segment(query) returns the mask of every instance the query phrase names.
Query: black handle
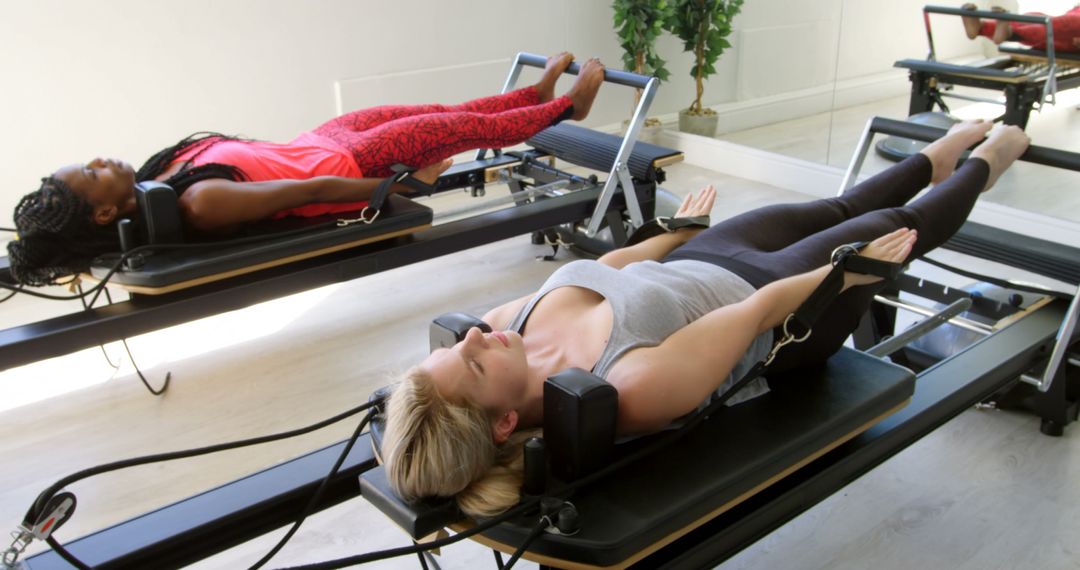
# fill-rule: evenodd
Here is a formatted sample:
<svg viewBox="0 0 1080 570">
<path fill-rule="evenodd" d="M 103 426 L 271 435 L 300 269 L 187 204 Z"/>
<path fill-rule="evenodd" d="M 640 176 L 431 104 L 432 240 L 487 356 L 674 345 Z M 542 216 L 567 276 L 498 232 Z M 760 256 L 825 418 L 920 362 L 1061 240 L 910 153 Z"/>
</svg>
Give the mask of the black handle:
<svg viewBox="0 0 1080 570">
<path fill-rule="evenodd" d="M 945 129 L 880 117 L 876 117 L 871 121 L 870 132 L 928 142 L 933 141 L 941 137 L 946 133 Z M 1019 159 L 1023 161 L 1080 172 L 1080 154 L 1053 148 L 1031 145 Z"/>
<path fill-rule="evenodd" d="M 634 73 L 609 69 L 605 69 L 604 80 L 606 82 L 618 84 L 641 89 L 646 87 L 652 77 L 642 75 Z M 548 59 L 544 56 L 524 52 L 520 52 L 517 57 L 520 64 L 540 68 L 545 68 Z M 574 61 L 566 70 L 565 73 L 576 75 L 580 72 L 580 65 Z"/>
</svg>

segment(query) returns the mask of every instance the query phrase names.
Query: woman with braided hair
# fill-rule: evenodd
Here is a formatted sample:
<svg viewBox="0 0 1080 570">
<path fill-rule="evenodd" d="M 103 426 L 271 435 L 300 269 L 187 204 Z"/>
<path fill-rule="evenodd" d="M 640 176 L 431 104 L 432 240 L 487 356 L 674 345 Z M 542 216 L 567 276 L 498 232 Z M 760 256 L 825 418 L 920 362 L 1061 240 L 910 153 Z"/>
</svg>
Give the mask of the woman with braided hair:
<svg viewBox="0 0 1080 570">
<path fill-rule="evenodd" d="M 574 59 L 566 52 L 550 57 L 540 80 L 533 86 L 456 105 L 383 106 L 351 112 L 331 120 L 285 144 L 245 140 L 213 133 L 196 133 L 153 155 L 137 172 L 126 162 L 102 158 L 61 168 L 43 180 L 40 189 L 23 197 L 13 212 L 19 238 L 8 245 L 10 272 L 24 285 L 49 285 L 59 278 L 86 270 L 95 256 L 120 249 L 116 221 L 136 215 L 135 182 L 154 180 L 165 182 L 177 192 L 180 214 L 188 232 L 222 233 L 252 222 L 289 216 L 306 217 L 359 209 L 396 163 L 418 168 L 413 177 L 430 184 L 452 164 L 448 157 L 471 149 L 504 147 L 522 142 L 542 130 L 565 119 L 582 120 L 587 116 L 604 77 L 604 66 L 594 57 L 583 64 L 576 82 L 564 96 L 554 97 L 555 82 Z"/>
</svg>

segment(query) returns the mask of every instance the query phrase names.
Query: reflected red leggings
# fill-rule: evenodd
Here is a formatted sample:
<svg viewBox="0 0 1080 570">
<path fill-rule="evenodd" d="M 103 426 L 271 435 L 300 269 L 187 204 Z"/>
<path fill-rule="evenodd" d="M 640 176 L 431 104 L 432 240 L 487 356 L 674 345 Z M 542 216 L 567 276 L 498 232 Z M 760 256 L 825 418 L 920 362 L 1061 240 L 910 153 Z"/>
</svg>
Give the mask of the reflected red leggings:
<svg viewBox="0 0 1080 570">
<path fill-rule="evenodd" d="M 1070 10 L 1063 15 L 1051 18 L 1054 38 L 1054 45 L 1055 51 L 1063 51 L 1080 52 L 1079 48 L 1073 43 L 1076 38 L 1080 38 L 1080 6 Z M 1045 50 L 1047 46 L 1045 25 L 1014 22 L 1009 22 L 1013 39 L 1034 49 Z M 980 35 L 992 38 L 998 21 L 994 20 L 987 20 L 982 23 Z M 1025 15 L 1046 16 L 1041 13 L 1029 13 Z"/>
<path fill-rule="evenodd" d="M 400 163 L 416 168 L 423 167 L 461 152 L 479 148 L 498 148 L 520 143 L 546 128 L 571 116 L 573 106 L 566 95 L 541 104 L 538 91 L 532 86 L 504 94 L 473 100 L 457 105 L 437 105 L 382 106 L 355 111 L 333 119 L 313 130 L 315 134 L 329 138 L 351 151 L 364 176 L 379 177 L 391 175 L 390 166 Z"/>
</svg>

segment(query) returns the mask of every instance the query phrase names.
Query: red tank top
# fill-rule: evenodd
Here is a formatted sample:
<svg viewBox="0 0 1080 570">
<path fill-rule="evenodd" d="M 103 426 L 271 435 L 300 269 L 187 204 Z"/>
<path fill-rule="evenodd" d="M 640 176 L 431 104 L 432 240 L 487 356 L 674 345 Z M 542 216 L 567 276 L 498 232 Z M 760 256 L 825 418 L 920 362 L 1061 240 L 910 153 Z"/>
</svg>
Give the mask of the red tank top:
<svg viewBox="0 0 1080 570">
<path fill-rule="evenodd" d="M 192 161 L 192 167 L 211 163 L 227 164 L 241 169 L 251 182 L 290 179 L 305 179 L 317 176 L 338 176 L 354 178 L 362 178 L 362 173 L 352 156 L 346 149 L 330 139 L 308 132 L 300 135 L 287 144 L 283 144 L 255 141 L 228 141 L 218 142 L 191 161 L 191 157 L 200 151 L 206 144 L 197 144 L 178 156 L 174 162 Z M 273 219 L 289 216 L 308 217 L 361 209 L 367 201 L 360 202 L 310 204 L 278 212 Z"/>
</svg>

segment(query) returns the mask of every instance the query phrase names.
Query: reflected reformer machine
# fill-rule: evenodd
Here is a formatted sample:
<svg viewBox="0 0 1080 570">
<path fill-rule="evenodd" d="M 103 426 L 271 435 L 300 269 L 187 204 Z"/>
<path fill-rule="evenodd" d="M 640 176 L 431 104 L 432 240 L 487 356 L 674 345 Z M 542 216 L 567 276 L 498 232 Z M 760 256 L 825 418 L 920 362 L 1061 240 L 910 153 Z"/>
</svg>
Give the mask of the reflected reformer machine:
<svg viewBox="0 0 1080 570">
<path fill-rule="evenodd" d="M 1057 92 L 1080 86 L 1080 54 L 1054 52 L 1053 31 L 1049 16 L 1036 16 L 938 6 L 925 6 L 923 13 L 930 53 L 925 60 L 906 59 L 895 62 L 896 67 L 908 69 L 911 86 L 909 115 L 933 111 L 935 106 L 948 113 L 945 97 L 1001 104 L 1005 105 L 1002 117 L 1003 123 L 1026 127 L 1031 111 L 1045 104 L 1055 105 Z M 1047 50 L 1036 50 L 1017 44 L 1006 43 L 999 46 L 1000 56 L 968 64 L 951 64 L 938 61 L 931 26 L 931 14 L 970 16 L 1001 21 L 1046 25 L 1047 31 Z M 970 96 L 952 92 L 952 88 L 957 85 L 997 91 L 1003 95 L 1004 100 Z"/>
<path fill-rule="evenodd" d="M 769 377 L 770 393 L 712 414 L 682 437 L 641 458 L 634 455 L 664 433 L 617 445 L 584 414 L 602 381 L 553 377 L 544 387 L 569 398 L 557 422 L 546 408 L 545 438 L 549 443 L 549 488 L 588 476 L 597 455 L 612 463 L 631 458 L 618 471 L 573 492 L 574 521 L 537 528 L 535 512 L 515 517 L 471 537 L 501 553 L 524 549 L 524 558 L 556 568 L 692 568 L 713 566 L 775 529 L 963 411 L 989 398 L 1022 400 L 1042 418 L 1042 432 L 1058 435 L 1076 417 L 1080 390 L 1076 356 L 1080 249 L 969 223 L 945 247 L 1066 283 L 1069 290 L 1054 292 L 998 280 L 990 287 L 955 288 L 904 275 L 885 293 L 854 337 L 857 349 L 844 348 L 820 368 Z M 292 521 L 345 446 L 342 442 L 68 543 L 67 548 L 82 559 L 105 568 L 176 567 L 197 560 Z M 451 528 L 462 534 L 486 523 L 465 519 L 447 499 L 405 504 L 389 490 L 374 450 L 380 432 L 378 420 L 361 438 L 329 485 L 320 509 L 360 496 L 377 506 L 413 539 L 422 542 Z M 853 185 L 875 135 L 892 135 L 930 142 L 945 131 L 877 117 L 869 122 L 840 190 Z M 1021 160 L 1080 172 L 1080 155 L 1032 145 Z M 27 569 L 67 567 L 50 551 L 25 560 Z M 934 342 L 934 335 L 953 327 L 973 332 L 964 342 Z M 896 310 L 912 311 L 925 317 L 907 330 L 896 331 Z M 339 567 L 373 558 L 358 556 L 317 567 Z M 433 346 L 447 341 L 433 334 Z"/>
</svg>

